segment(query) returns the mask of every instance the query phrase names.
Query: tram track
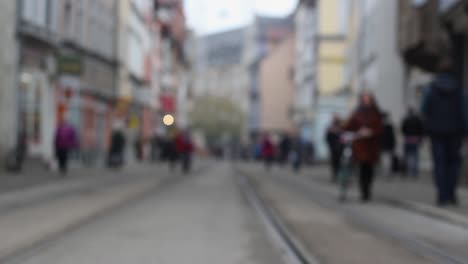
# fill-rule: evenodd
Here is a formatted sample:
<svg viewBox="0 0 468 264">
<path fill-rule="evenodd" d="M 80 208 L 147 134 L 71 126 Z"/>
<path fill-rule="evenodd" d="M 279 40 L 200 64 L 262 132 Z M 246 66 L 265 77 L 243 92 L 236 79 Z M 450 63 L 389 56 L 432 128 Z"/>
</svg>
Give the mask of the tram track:
<svg viewBox="0 0 468 264">
<path fill-rule="evenodd" d="M 449 251 L 421 238 L 404 233 L 367 218 L 351 208 L 339 203 L 335 199 L 331 199 L 330 192 L 314 184 L 292 177 L 272 175 L 271 179 L 290 189 L 297 191 L 315 203 L 324 208 L 343 213 L 346 219 L 356 226 L 362 229 L 381 237 L 389 239 L 396 242 L 402 247 L 415 254 L 437 263 L 444 264 L 467 264 L 468 260 L 461 256 Z M 242 177 L 248 178 L 252 177 L 247 174 Z M 272 218 L 278 218 L 277 214 Z M 297 262 L 300 263 L 309 263 L 307 262 Z"/>
<path fill-rule="evenodd" d="M 248 201 L 262 221 L 271 237 L 283 255 L 284 264 L 319 264 L 318 260 L 308 252 L 304 246 L 296 236 L 289 229 L 278 214 L 261 196 L 250 178 L 238 170 L 235 170 L 236 178 L 239 186 Z"/>
</svg>

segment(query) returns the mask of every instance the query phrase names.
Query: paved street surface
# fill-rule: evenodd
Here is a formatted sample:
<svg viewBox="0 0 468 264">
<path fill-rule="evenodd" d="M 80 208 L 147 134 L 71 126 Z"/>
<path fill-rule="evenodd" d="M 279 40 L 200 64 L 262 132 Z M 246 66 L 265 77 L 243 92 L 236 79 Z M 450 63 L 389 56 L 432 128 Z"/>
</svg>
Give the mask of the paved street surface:
<svg viewBox="0 0 468 264">
<path fill-rule="evenodd" d="M 321 263 L 354 263 L 358 264 L 390 263 L 468 263 L 468 229 L 461 223 L 454 223 L 450 217 L 445 218 L 393 204 L 380 199 L 370 204 L 359 204 L 356 192 L 351 192 L 351 202 L 343 204 L 338 202 L 336 187 L 328 183 L 318 168 L 296 175 L 285 169 L 276 168 L 268 172 L 259 164 L 206 163 L 197 163 L 192 174 L 171 173 L 166 166 L 136 166 L 117 173 L 102 172 L 91 177 L 64 179 L 0 194 L 0 262 L 9 264 L 102 263 L 258 263 L 265 264 L 286 263 L 285 252 L 278 241 L 283 235 L 274 234 L 275 227 L 268 225 L 264 215 L 260 216 L 244 195 L 245 184 L 238 185 L 241 174 L 251 180 L 251 188 L 280 219 L 288 230 L 285 235 L 300 245 L 300 249 Z M 463 214 L 456 214 L 466 220 Z"/>
<path fill-rule="evenodd" d="M 239 166 L 243 172 L 247 173 L 256 180 L 262 193 L 272 202 L 274 206 L 306 243 L 309 249 L 320 259 L 325 263 L 427 263 L 433 261 L 440 263 L 468 263 L 468 254 L 465 249 L 468 244 L 468 229 L 464 226 L 457 225 L 445 220 L 422 213 L 379 201 L 369 204 L 361 204 L 357 198 L 357 193 L 353 192 L 349 203 L 341 204 L 337 201 L 338 193 L 336 186 L 312 179 L 320 176 L 316 173 L 306 177 L 302 174 L 297 175 L 287 170 L 277 168 L 267 173 L 262 166 L 249 164 Z M 461 262 L 450 262 L 452 257 Z M 436 251 L 441 254 L 433 258 Z M 312 169 L 307 173 L 313 173 Z"/>
<path fill-rule="evenodd" d="M 47 246 L 9 263 L 33 263 L 37 264 L 70 263 L 201 263 L 262 263 L 269 264 L 280 263 L 280 258 L 265 235 L 265 229 L 240 194 L 227 166 L 223 165 L 209 170 L 198 176 L 193 176 L 167 188 L 160 192 L 156 192 L 137 203 L 102 218 L 58 239 Z"/>
<path fill-rule="evenodd" d="M 466 186 L 461 186 L 458 191 L 461 206 L 455 207 L 438 208 L 435 204 L 435 189 L 432 180 L 432 174 L 423 174 L 419 179 L 403 178 L 395 176 L 391 178 L 379 176 L 374 185 L 374 195 L 376 200 L 382 203 L 386 203 L 404 209 L 411 211 L 415 211 L 452 222 L 464 226 L 468 229 L 468 190 Z M 292 174 L 290 168 L 284 167 L 285 168 L 275 167 L 275 171 L 284 175 L 295 175 L 301 178 L 334 188 L 334 184 L 330 182 L 330 174 L 328 166 L 316 166 L 312 167 L 307 167 L 301 170 L 299 174 Z M 357 198 L 356 183 L 352 188 L 356 191 L 352 194 Z"/>
</svg>

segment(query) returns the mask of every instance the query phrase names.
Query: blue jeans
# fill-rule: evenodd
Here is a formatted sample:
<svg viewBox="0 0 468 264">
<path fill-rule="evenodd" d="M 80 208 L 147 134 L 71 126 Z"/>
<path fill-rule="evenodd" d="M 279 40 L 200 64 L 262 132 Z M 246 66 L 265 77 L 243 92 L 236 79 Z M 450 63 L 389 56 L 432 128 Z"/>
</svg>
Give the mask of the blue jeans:
<svg viewBox="0 0 468 264">
<path fill-rule="evenodd" d="M 419 144 L 408 143 L 406 144 L 405 145 L 405 159 L 406 169 L 409 174 L 414 177 L 417 177 L 419 174 Z"/>
<path fill-rule="evenodd" d="M 457 203 L 456 191 L 459 175 L 461 163 L 461 138 L 457 137 L 431 137 L 432 145 L 432 150 L 434 170 L 434 179 L 438 193 L 437 200 L 438 204 Z"/>
</svg>

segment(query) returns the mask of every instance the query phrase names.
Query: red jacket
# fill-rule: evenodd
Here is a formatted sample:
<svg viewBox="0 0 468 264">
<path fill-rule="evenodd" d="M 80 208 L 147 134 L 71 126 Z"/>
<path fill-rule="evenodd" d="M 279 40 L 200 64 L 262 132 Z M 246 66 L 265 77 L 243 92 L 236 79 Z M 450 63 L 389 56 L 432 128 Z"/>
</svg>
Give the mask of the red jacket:
<svg viewBox="0 0 468 264">
<path fill-rule="evenodd" d="M 181 134 L 182 135 L 177 136 L 176 141 L 176 149 L 177 153 L 191 153 L 193 150 L 193 145 L 190 139 L 191 138 L 185 137 L 185 136 Z"/>
<path fill-rule="evenodd" d="M 274 156 L 274 147 L 272 143 L 269 139 L 264 139 L 262 143 L 262 154 L 264 158 L 270 158 Z"/>
<path fill-rule="evenodd" d="M 380 138 L 383 130 L 383 126 L 382 117 L 378 110 L 374 109 L 369 110 L 357 109 L 353 114 L 350 119 L 345 126 L 345 130 L 356 132 L 365 127 L 371 130 L 373 134 L 371 137 L 363 139 L 359 139 L 354 142 L 353 147 L 353 151 L 355 158 L 358 162 L 363 162 L 376 163 L 379 161 L 380 151 Z"/>
</svg>

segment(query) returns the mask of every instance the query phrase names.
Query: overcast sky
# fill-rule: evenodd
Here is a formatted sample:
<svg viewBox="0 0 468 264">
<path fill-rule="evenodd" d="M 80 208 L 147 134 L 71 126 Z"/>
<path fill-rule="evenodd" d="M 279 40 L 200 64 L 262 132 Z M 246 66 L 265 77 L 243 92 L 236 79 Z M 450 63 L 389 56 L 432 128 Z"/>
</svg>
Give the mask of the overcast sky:
<svg viewBox="0 0 468 264">
<path fill-rule="evenodd" d="M 250 22 L 254 13 L 273 16 L 284 16 L 289 14 L 293 11 L 297 4 L 297 0 L 185 0 L 185 6 L 188 26 L 200 34 L 208 34 L 242 26 Z"/>
</svg>

